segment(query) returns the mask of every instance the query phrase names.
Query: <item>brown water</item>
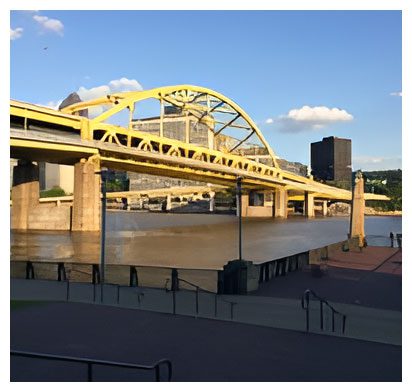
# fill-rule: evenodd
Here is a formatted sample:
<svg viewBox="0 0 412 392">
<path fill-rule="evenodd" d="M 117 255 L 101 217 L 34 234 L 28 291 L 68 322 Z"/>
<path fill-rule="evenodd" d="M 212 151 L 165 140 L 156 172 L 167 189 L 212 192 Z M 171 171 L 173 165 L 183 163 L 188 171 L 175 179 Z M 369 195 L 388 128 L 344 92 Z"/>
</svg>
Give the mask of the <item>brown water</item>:
<svg viewBox="0 0 412 392">
<path fill-rule="evenodd" d="M 108 213 L 107 224 L 106 263 L 130 265 L 176 267 L 195 269 L 219 269 L 230 260 L 238 258 L 238 230 L 237 217 L 226 215 L 188 214 L 173 214 L 117 211 Z M 262 219 L 243 219 L 243 258 L 258 263 L 283 257 L 344 240 L 349 229 L 349 218 L 323 218 L 309 219 L 293 217 L 286 220 Z M 100 238 L 98 233 L 76 233 L 52 231 L 42 232 L 37 231 L 19 232 L 12 231 L 11 236 L 11 260 L 49 261 L 98 263 L 100 255 Z M 366 217 L 365 231 L 374 242 L 379 241 L 380 236 L 388 236 L 390 231 L 401 233 L 402 217 Z"/>
</svg>

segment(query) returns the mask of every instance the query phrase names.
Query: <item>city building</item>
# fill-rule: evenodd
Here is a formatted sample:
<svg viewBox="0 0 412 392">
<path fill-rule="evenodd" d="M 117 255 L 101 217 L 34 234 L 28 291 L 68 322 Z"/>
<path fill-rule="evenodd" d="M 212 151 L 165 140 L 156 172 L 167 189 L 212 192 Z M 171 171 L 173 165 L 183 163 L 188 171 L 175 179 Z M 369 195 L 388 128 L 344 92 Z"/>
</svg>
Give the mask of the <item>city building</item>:
<svg viewBox="0 0 412 392">
<path fill-rule="evenodd" d="M 322 139 L 322 141 L 311 143 L 311 171 L 315 180 L 323 181 L 342 188 L 351 189 L 352 175 L 351 141 L 352 140 L 330 136 Z"/>
</svg>

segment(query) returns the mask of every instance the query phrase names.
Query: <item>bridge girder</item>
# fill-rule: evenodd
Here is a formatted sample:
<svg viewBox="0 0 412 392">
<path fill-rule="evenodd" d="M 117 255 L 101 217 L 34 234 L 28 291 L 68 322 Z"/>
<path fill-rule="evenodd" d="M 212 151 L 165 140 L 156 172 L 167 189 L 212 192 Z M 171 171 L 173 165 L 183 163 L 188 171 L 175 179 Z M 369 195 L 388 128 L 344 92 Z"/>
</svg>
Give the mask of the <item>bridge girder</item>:
<svg viewBox="0 0 412 392">
<path fill-rule="evenodd" d="M 47 161 L 73 164 L 80 157 L 88 157 L 98 155 L 103 165 L 120 170 L 127 170 L 202 181 L 233 186 L 238 176 L 243 176 L 245 187 L 252 189 L 275 189 L 281 187 L 300 193 L 309 192 L 316 194 L 318 198 L 341 200 L 351 200 L 351 192 L 325 185 L 310 179 L 280 169 L 274 152 L 257 126 L 245 111 L 233 101 L 221 94 L 207 88 L 188 85 L 178 85 L 142 91 L 113 94 L 92 101 L 76 103 L 58 111 L 36 105 L 11 100 L 10 107 L 11 124 L 17 124 L 18 129 L 11 129 L 11 156 L 36 160 L 42 157 Z M 216 109 L 220 102 L 219 110 L 233 110 L 234 115 L 244 120 L 252 133 L 256 135 L 266 149 L 273 162 L 272 167 L 244 156 L 220 151 L 214 149 L 106 123 L 104 121 L 127 108 L 132 113 L 135 103 L 152 98 L 162 101 L 173 101 L 177 105 L 194 109 L 200 99 L 207 99 L 209 112 Z M 90 119 L 74 114 L 82 110 L 111 103 L 113 106 L 95 118 Z M 380 196 L 365 194 L 367 200 L 389 200 Z"/>
</svg>

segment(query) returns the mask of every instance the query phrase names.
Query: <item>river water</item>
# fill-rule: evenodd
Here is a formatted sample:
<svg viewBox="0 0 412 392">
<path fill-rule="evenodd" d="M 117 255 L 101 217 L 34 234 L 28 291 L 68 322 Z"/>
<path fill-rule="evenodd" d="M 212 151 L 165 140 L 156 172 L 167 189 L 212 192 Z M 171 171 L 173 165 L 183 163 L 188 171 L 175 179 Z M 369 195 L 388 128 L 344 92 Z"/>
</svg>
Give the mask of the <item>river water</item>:
<svg viewBox="0 0 412 392">
<path fill-rule="evenodd" d="M 120 211 L 110 211 L 107 215 L 106 263 L 147 266 L 177 267 L 195 269 L 221 269 L 228 261 L 238 258 L 238 222 L 236 216 L 226 215 L 157 213 Z M 306 219 L 301 217 L 291 217 L 287 220 L 261 219 L 243 219 L 243 259 L 258 263 L 276 259 L 345 240 L 349 229 L 349 217 L 342 217 Z M 98 263 L 100 254 L 100 238 L 98 233 L 82 233 L 50 231 L 45 231 L 11 232 L 11 260 L 49 261 Z M 389 232 L 402 233 L 402 217 L 365 217 L 365 231 L 370 245 L 389 245 Z"/>
</svg>

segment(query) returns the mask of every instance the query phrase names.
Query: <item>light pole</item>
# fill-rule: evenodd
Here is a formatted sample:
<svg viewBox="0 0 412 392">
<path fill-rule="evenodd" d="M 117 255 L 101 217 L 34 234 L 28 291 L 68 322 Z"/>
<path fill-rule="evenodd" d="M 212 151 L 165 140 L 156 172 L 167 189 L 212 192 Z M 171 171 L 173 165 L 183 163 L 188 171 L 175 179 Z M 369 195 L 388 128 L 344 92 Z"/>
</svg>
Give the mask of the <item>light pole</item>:
<svg viewBox="0 0 412 392">
<path fill-rule="evenodd" d="M 100 248 L 100 297 L 102 304 L 104 299 L 104 292 L 105 270 L 105 251 L 106 229 L 106 194 L 107 190 L 106 183 L 108 176 L 108 170 L 102 170 L 96 173 L 101 175 L 101 191 L 102 195 L 101 204 L 101 225 Z"/>
<path fill-rule="evenodd" d="M 238 211 L 238 235 L 239 255 L 239 260 L 242 260 L 242 178 L 243 177 L 239 176 L 236 181 L 237 185 Z"/>
</svg>

